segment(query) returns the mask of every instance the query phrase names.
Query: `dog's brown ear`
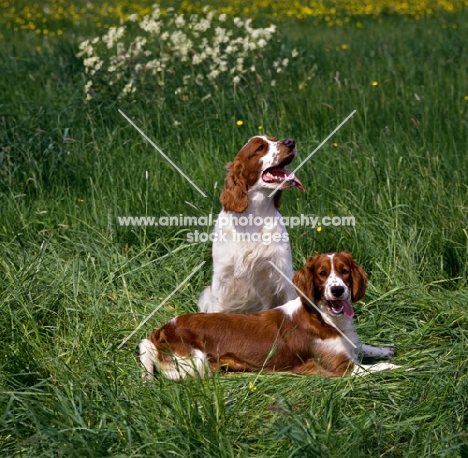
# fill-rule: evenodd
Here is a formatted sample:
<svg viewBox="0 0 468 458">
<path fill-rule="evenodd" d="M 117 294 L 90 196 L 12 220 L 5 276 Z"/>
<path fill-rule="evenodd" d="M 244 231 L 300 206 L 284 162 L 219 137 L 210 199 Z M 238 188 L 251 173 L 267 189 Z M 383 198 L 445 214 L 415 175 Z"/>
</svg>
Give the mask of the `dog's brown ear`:
<svg viewBox="0 0 468 458">
<path fill-rule="evenodd" d="M 367 284 L 368 275 L 352 256 L 350 253 L 345 253 L 349 256 L 351 265 L 352 287 L 352 301 L 358 301 L 363 298 L 366 290 Z"/>
<path fill-rule="evenodd" d="M 241 161 L 235 160 L 227 165 L 228 173 L 225 180 L 225 185 L 220 197 L 224 210 L 239 213 L 245 211 L 248 205 L 248 189 L 247 182 L 243 174 L 243 165 Z"/>
<path fill-rule="evenodd" d="M 316 294 L 315 287 L 313 279 L 313 275 L 315 266 L 318 256 L 312 256 L 307 259 L 306 263 L 302 267 L 302 268 L 295 272 L 293 278 L 293 282 L 296 287 L 299 297 L 304 300 L 301 292 L 305 294 L 311 301 L 316 301 Z"/>
</svg>

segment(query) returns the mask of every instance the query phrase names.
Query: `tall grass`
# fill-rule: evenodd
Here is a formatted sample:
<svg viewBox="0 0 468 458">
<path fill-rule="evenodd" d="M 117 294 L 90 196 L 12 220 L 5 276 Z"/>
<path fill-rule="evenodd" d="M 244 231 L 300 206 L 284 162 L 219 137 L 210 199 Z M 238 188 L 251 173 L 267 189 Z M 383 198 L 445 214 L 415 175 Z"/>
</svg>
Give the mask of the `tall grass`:
<svg viewBox="0 0 468 458">
<path fill-rule="evenodd" d="M 351 24 L 332 29 L 309 20 L 286 19 L 271 53 L 297 48 L 301 54 L 273 86 L 255 81 L 237 91 L 224 84 L 209 99 L 161 97 L 149 91 L 121 104 L 110 98 L 83 103 L 83 64 L 76 57 L 81 30 L 74 29 L 36 49 L 38 37 L 15 35 L 0 51 L 0 192 L 0 304 L 0 406 L 0 448 L 2 456 L 276 456 L 280 457 L 403 456 L 468 456 L 467 353 L 467 218 L 468 36 L 466 11 L 455 15 L 437 15 L 413 22 L 394 17 L 362 19 L 363 29 Z M 210 279 L 210 244 L 187 244 L 186 233 L 191 227 L 119 227 L 117 215 L 206 215 L 220 211 L 219 195 L 227 164 L 250 136 L 260 133 L 297 139 L 300 159 L 305 157 L 354 109 L 358 113 L 297 172 L 308 192 L 303 196 L 294 190 L 283 193 L 283 215 L 355 216 L 356 227 L 289 228 L 296 269 L 315 251 L 350 250 L 371 275 L 365 300 L 356 305 L 358 331 L 365 343 L 394 345 L 397 350 L 396 363 L 413 371 L 394 371 L 360 379 L 329 379 L 266 374 L 222 374 L 208 380 L 142 382 L 134 352 L 139 338 L 177 314 L 195 312 L 197 296 Z M 118 113 L 119 108 L 138 124 L 208 196 L 203 199 Z M 121 348 L 117 348 L 149 314 L 204 259 L 208 263 Z"/>
</svg>

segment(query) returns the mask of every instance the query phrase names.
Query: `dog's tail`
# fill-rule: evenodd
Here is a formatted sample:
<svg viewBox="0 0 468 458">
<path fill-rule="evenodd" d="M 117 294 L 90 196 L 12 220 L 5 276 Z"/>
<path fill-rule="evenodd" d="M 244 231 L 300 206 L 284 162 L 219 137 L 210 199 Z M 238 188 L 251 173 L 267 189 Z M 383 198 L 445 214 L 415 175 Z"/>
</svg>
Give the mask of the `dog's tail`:
<svg viewBox="0 0 468 458">
<path fill-rule="evenodd" d="M 154 344 L 148 339 L 142 339 L 139 344 L 139 358 L 141 363 L 144 367 L 146 371 L 145 375 L 148 381 L 153 379 L 154 367 L 157 362 L 157 350 Z"/>
</svg>

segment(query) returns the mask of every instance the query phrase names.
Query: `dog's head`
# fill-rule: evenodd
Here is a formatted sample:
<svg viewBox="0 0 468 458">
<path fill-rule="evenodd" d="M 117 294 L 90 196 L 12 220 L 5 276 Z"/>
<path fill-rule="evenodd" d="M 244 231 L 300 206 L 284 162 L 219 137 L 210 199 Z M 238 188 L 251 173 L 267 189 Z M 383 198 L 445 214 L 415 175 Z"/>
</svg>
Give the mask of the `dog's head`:
<svg viewBox="0 0 468 458">
<path fill-rule="evenodd" d="M 301 292 L 317 305 L 327 306 L 324 308 L 330 315 L 334 316 L 343 314 L 351 319 L 354 315 L 351 300 L 355 301 L 359 300 L 364 296 L 367 284 L 367 275 L 350 253 L 346 252 L 327 253 L 309 257 L 305 265 L 295 273 L 293 280 L 304 305 L 310 309 L 309 303 L 302 296 Z"/>
<path fill-rule="evenodd" d="M 279 189 L 273 196 L 276 207 L 280 207 L 281 190 L 296 186 L 304 192 L 303 184 L 285 167 L 290 164 L 296 155 L 295 141 L 291 139 L 277 140 L 267 136 L 255 136 L 250 139 L 238 153 L 233 162 L 227 165 L 228 172 L 223 190 L 221 194 L 221 202 L 225 210 L 240 213 L 246 210 L 248 203 L 248 191 L 252 189 Z"/>
</svg>

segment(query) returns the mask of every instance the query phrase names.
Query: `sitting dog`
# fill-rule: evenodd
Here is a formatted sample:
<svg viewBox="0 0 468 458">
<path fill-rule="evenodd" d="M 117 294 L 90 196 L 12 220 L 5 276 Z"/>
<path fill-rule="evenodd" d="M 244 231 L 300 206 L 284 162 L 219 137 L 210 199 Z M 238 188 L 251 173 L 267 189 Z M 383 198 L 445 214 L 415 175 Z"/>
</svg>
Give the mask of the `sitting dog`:
<svg viewBox="0 0 468 458">
<path fill-rule="evenodd" d="M 289 372 L 297 374 L 335 376 L 354 375 L 395 368 L 394 364 L 384 363 L 366 366 L 356 364 L 358 355 L 387 358 L 394 355 L 393 349 L 360 345 L 353 323 L 353 310 L 350 299 L 360 300 L 365 292 L 368 276 L 348 252 L 322 254 L 309 258 L 306 264 L 294 275 L 294 282 L 300 296 L 279 307 L 255 314 L 193 314 L 178 316 L 140 342 L 139 349 L 140 360 L 150 380 L 155 367 L 165 377 L 175 380 L 191 375 L 203 376 L 219 369 L 231 371 L 258 371 Z"/>
<path fill-rule="evenodd" d="M 280 204 L 282 190 L 292 187 L 297 187 L 304 192 L 303 184 L 286 167 L 294 158 L 296 154 L 295 142 L 291 139 L 278 140 L 265 136 L 257 136 L 250 139 L 228 166 L 228 171 L 221 197 L 223 208 L 216 221 L 212 250 L 213 262 L 213 274 L 211 286 L 207 287 L 200 296 L 198 305 L 201 312 L 252 313 L 270 309 L 287 302 L 297 296 L 291 283 L 293 272 L 291 249 L 288 234 L 278 211 Z M 280 275 L 268 261 L 272 261 L 286 274 L 286 278 Z"/>
</svg>

